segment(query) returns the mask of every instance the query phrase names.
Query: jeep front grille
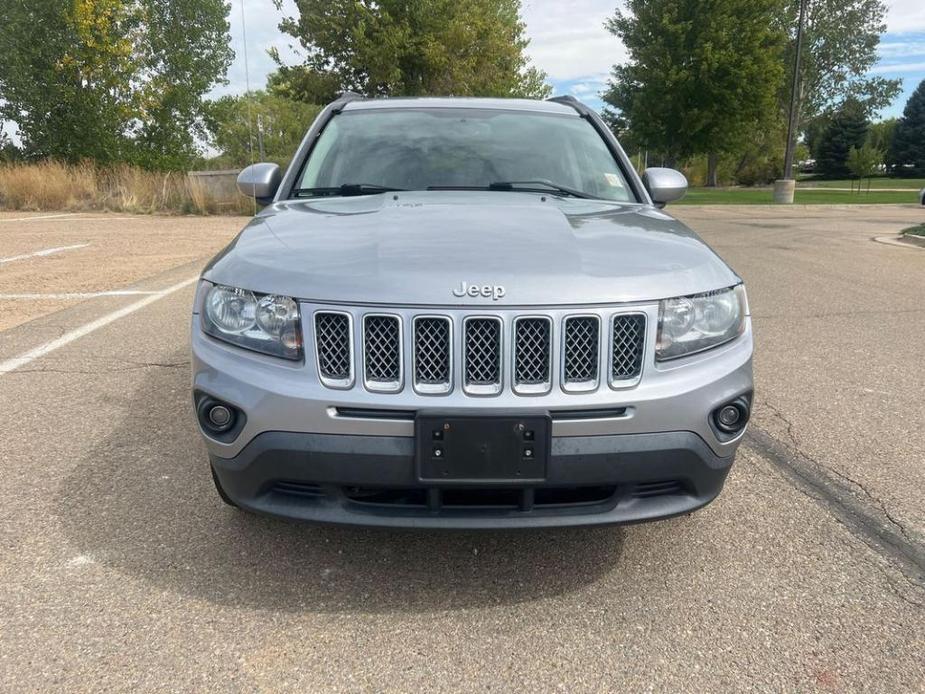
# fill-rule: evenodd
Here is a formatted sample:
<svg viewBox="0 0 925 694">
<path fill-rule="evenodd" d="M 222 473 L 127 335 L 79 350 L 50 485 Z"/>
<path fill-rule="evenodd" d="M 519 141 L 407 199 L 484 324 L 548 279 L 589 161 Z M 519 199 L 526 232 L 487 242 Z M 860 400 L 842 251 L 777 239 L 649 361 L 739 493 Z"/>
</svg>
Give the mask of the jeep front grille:
<svg viewBox="0 0 925 694">
<path fill-rule="evenodd" d="M 313 320 L 317 371 L 323 386 L 344 389 L 358 387 L 377 393 L 399 393 L 410 385 L 419 395 L 448 395 L 458 388 L 467 395 L 496 395 L 506 390 L 520 396 L 547 394 L 555 390 L 567 393 L 591 393 L 601 388 L 628 389 L 640 383 L 646 353 L 647 311 L 627 308 L 595 309 L 594 313 L 583 313 L 555 308 L 543 316 L 504 308 L 488 315 L 453 307 L 436 315 L 401 307 L 382 314 L 374 308 L 346 307 L 334 309 L 308 305 L 306 311 L 314 309 Z"/>
<path fill-rule="evenodd" d="M 551 384 L 551 322 L 549 318 L 521 317 L 514 320 L 514 373 L 513 378 L 515 391 L 525 393 L 539 393 L 548 391 Z"/>
<path fill-rule="evenodd" d="M 444 393 L 450 390 L 452 361 L 451 354 L 451 324 L 449 319 L 444 317 L 424 317 L 414 318 L 414 382 L 416 389 L 423 393 Z"/>
<path fill-rule="evenodd" d="M 641 314 L 626 314 L 613 316 L 611 343 L 611 382 L 615 385 L 634 381 L 641 373 L 644 349 L 645 331 L 645 316 Z"/>
<path fill-rule="evenodd" d="M 323 383 L 330 387 L 343 388 L 353 385 L 353 368 L 351 319 L 349 314 L 337 312 L 317 312 L 315 316 L 315 339 L 319 373 Z"/>
<path fill-rule="evenodd" d="M 464 359 L 464 388 L 471 393 L 480 394 L 489 394 L 499 392 L 501 388 L 502 351 L 501 344 L 501 319 L 492 317 L 465 318 Z"/>
<path fill-rule="evenodd" d="M 401 324 L 398 316 L 382 315 L 365 315 L 363 324 L 364 380 L 370 390 L 389 392 L 400 390 L 402 383 L 401 344 Z"/>
<path fill-rule="evenodd" d="M 591 390 L 597 387 L 599 370 L 600 342 L 600 319 L 596 316 L 578 316 L 565 319 L 563 347 L 563 387 L 568 390 Z"/>
</svg>

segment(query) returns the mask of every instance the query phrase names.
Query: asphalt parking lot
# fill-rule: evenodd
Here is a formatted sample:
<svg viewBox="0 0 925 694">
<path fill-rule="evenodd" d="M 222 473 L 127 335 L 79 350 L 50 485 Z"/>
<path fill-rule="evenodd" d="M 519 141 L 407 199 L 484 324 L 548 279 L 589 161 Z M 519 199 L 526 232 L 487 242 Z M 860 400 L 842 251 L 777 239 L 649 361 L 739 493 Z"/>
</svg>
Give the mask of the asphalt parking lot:
<svg viewBox="0 0 925 694">
<path fill-rule="evenodd" d="M 241 218 L 176 218 L 0 213 L 0 690 L 369 690 L 708 691 L 749 688 L 778 691 L 925 691 L 925 302 L 925 250 L 871 241 L 925 219 L 922 207 L 732 207 L 674 209 L 747 280 L 756 336 L 757 406 L 752 426 L 722 497 L 701 512 L 673 520 L 626 528 L 508 533 L 399 533 L 306 526 L 241 514 L 222 505 L 214 492 L 189 404 L 188 317 L 196 273 L 245 223 Z"/>
</svg>

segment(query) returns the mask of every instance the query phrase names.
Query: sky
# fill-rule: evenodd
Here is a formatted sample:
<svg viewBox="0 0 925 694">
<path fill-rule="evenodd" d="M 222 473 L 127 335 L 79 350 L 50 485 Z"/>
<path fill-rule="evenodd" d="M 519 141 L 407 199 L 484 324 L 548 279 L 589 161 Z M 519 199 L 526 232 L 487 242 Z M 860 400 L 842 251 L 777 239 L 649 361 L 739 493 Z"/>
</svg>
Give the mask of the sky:
<svg viewBox="0 0 925 694">
<path fill-rule="evenodd" d="M 601 108 L 600 92 L 605 86 L 611 66 L 624 60 L 627 54 L 619 41 L 604 30 L 603 23 L 614 11 L 620 0 L 523 0 L 523 16 L 531 43 L 527 50 L 534 65 L 546 72 L 556 94 L 571 94 L 596 108 Z M 270 0 L 231 0 L 232 45 L 237 55 L 228 75 L 229 84 L 213 90 L 215 95 L 242 93 L 246 88 L 242 29 L 246 30 L 250 88 L 261 88 L 274 65 L 267 53 L 268 48 L 275 46 L 287 62 L 298 62 L 297 52 L 292 46 L 293 40 L 279 31 L 278 24 L 283 14 L 295 14 L 293 0 L 284 0 L 282 12 L 277 11 Z M 903 92 L 890 107 L 879 114 L 884 118 L 899 116 L 912 91 L 925 77 L 925 0 L 885 0 L 889 10 L 887 19 L 888 31 L 882 38 L 879 62 L 872 72 L 885 77 L 903 79 Z"/>
</svg>

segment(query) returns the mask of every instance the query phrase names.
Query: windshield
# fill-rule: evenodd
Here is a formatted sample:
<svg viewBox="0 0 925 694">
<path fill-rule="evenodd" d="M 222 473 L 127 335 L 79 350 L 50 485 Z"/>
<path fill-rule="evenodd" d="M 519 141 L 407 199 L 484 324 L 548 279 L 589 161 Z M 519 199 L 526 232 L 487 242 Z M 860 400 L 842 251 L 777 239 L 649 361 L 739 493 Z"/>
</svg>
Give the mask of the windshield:
<svg viewBox="0 0 925 694">
<path fill-rule="evenodd" d="M 577 115 L 465 108 L 397 109 L 349 110 L 334 117 L 322 132 L 301 174 L 296 194 L 307 196 L 326 194 L 361 194 L 384 189 L 419 190 L 447 188 L 513 190 L 535 190 L 556 194 L 568 194 L 623 202 L 635 200 L 616 160 L 591 124 Z"/>
</svg>

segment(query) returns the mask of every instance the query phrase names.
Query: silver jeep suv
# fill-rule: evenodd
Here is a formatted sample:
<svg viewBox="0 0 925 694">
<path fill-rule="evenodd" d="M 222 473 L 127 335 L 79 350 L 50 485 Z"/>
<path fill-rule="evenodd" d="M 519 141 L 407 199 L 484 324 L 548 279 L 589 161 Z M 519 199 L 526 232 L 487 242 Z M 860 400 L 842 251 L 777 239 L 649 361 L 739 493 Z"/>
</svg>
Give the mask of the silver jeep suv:
<svg viewBox="0 0 925 694">
<path fill-rule="evenodd" d="M 669 169 L 648 169 L 640 179 L 599 115 L 570 97 L 545 101 L 451 98 L 368 100 L 347 94 L 324 109 L 310 128 L 284 176 L 274 164 L 256 164 L 240 173 L 239 188 L 266 206 L 205 269 L 196 295 L 192 326 L 193 397 L 218 492 L 225 501 L 242 509 L 303 520 L 382 526 L 484 528 L 579 525 L 644 521 L 690 512 L 711 502 L 721 490 L 748 421 L 752 398 L 752 334 L 745 291 L 740 278 L 689 229 L 662 211 L 664 204 L 685 194 L 686 178 Z"/>
</svg>

